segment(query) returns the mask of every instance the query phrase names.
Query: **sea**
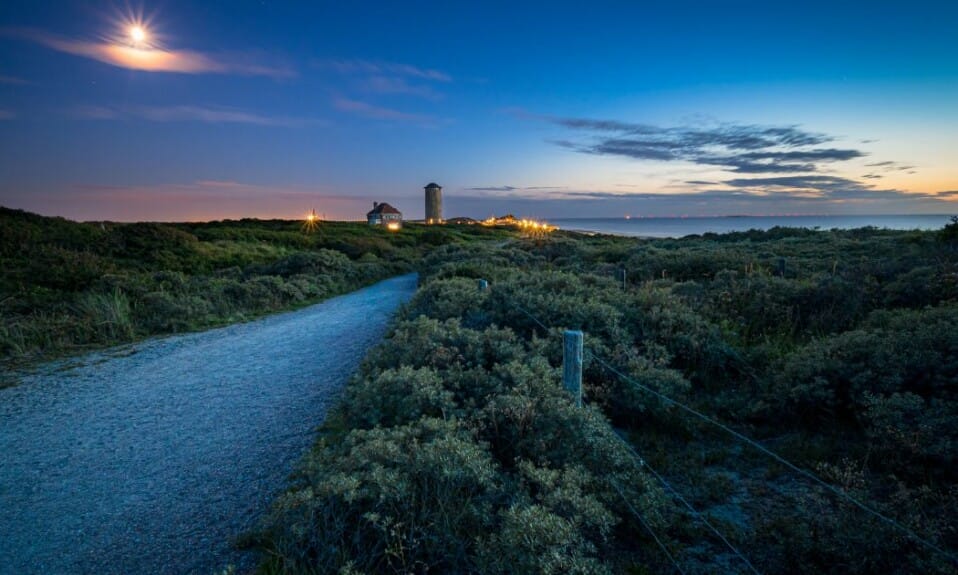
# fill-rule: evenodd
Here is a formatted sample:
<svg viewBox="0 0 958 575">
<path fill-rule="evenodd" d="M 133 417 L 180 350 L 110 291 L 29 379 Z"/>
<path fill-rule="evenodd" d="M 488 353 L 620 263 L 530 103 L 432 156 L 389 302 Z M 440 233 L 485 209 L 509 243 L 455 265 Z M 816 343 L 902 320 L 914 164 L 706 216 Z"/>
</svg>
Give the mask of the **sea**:
<svg viewBox="0 0 958 575">
<path fill-rule="evenodd" d="M 753 229 L 767 230 L 777 226 L 826 230 L 835 229 L 852 229 L 871 226 L 878 228 L 901 230 L 929 230 L 940 229 L 949 222 L 952 215 L 901 215 L 761 216 L 683 217 L 560 218 L 548 221 L 565 230 L 653 238 L 676 238 L 694 234 L 746 231 Z"/>
</svg>

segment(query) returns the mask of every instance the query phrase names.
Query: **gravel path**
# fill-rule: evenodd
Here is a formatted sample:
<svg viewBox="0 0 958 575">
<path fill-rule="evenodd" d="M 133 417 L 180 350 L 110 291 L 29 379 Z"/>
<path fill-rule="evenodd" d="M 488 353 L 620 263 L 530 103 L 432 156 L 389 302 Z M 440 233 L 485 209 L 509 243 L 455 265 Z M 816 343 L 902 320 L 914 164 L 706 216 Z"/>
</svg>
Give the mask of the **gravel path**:
<svg viewBox="0 0 958 575">
<path fill-rule="evenodd" d="M 416 275 L 405 275 L 304 309 L 207 332 L 163 338 L 82 358 L 81 365 L 56 361 L 23 378 L 22 385 L 0 390 L 0 574 L 212 573 L 230 563 L 248 567 L 250 560 L 231 548 L 230 539 L 255 524 L 313 439 L 315 428 L 368 348 L 379 341 L 393 312 L 416 288 Z"/>
</svg>

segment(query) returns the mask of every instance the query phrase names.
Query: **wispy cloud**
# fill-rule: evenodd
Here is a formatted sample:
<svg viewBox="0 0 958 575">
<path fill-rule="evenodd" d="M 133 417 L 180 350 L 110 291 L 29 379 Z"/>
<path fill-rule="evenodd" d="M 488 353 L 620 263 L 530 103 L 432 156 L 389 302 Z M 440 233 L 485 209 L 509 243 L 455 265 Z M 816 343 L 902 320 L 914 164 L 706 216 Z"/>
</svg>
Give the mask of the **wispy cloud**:
<svg viewBox="0 0 958 575">
<path fill-rule="evenodd" d="M 333 70 L 343 74 L 357 74 L 402 77 L 439 82 L 448 83 L 453 81 L 452 76 L 439 70 L 415 66 L 407 64 L 356 59 L 342 59 L 338 60 L 320 60 L 316 62 L 317 66 Z"/>
<path fill-rule="evenodd" d="M 9 85 L 27 85 L 31 83 L 24 79 L 17 77 L 5 75 L 0 75 L 0 84 Z"/>
<path fill-rule="evenodd" d="M 875 167 L 887 172 L 900 171 L 911 171 L 915 169 L 915 166 L 905 164 L 893 161 L 881 161 L 878 162 L 866 164 L 867 167 Z"/>
<path fill-rule="evenodd" d="M 410 123 L 430 127 L 437 127 L 449 122 L 439 117 L 430 115 L 405 112 L 391 108 L 377 105 L 345 97 L 335 97 L 332 105 L 339 110 L 351 113 L 366 118 Z"/>
<path fill-rule="evenodd" d="M 190 50 L 178 50 L 155 47 L 140 48 L 116 43 L 69 38 L 34 29 L 3 29 L 2 34 L 24 39 L 57 51 L 94 60 L 118 67 L 143 71 L 192 74 L 230 74 L 250 76 L 262 76 L 280 79 L 294 77 L 296 73 L 290 66 L 277 62 L 267 62 L 253 55 L 237 54 L 213 54 Z"/>
<path fill-rule="evenodd" d="M 760 178 L 741 178 L 726 180 L 721 183 L 736 188 L 747 188 L 757 192 L 766 193 L 770 191 L 799 192 L 811 192 L 816 194 L 833 196 L 859 194 L 863 192 L 873 193 L 872 186 L 843 177 L 820 175 L 802 175 L 798 176 L 766 177 Z"/>
<path fill-rule="evenodd" d="M 409 82 L 406 78 L 375 75 L 358 81 L 358 87 L 363 91 L 378 94 L 394 94 L 414 96 L 430 100 L 439 100 L 443 98 L 442 94 L 429 85 L 423 84 L 414 84 Z"/>
<path fill-rule="evenodd" d="M 276 116 L 268 116 L 232 108 L 181 105 L 179 106 L 124 106 L 120 107 L 98 106 L 82 106 L 72 110 L 74 115 L 87 119 L 102 120 L 133 118 L 156 122 L 197 122 L 213 124 L 229 123 L 268 126 L 294 127 L 318 123 L 314 120 Z"/>
<path fill-rule="evenodd" d="M 398 63 L 355 59 L 341 60 L 321 60 L 314 63 L 318 68 L 331 71 L 339 76 L 337 80 L 341 90 L 366 96 L 409 96 L 432 101 L 442 100 L 444 95 L 439 88 L 452 82 L 453 78 L 448 74 L 439 70 Z"/>
<path fill-rule="evenodd" d="M 565 188 L 562 186 L 519 186 L 504 185 L 500 186 L 494 186 L 474 187 L 464 188 L 468 191 L 506 192 L 521 191 L 552 190 L 559 190 Z"/>
<path fill-rule="evenodd" d="M 12 119 L 16 117 L 16 114 L 10 110 L 0 109 L 0 120 L 8 120 Z"/>
<path fill-rule="evenodd" d="M 819 146 L 832 142 L 835 138 L 826 134 L 804 130 L 798 126 L 767 126 L 744 124 L 725 124 L 714 127 L 664 127 L 611 120 L 551 117 L 538 118 L 572 130 L 589 133 L 588 140 L 553 140 L 554 144 L 583 153 L 626 157 L 632 159 L 668 162 L 681 161 L 716 167 L 738 173 L 795 173 L 819 171 L 822 164 L 846 161 L 866 156 L 861 150 Z"/>
</svg>

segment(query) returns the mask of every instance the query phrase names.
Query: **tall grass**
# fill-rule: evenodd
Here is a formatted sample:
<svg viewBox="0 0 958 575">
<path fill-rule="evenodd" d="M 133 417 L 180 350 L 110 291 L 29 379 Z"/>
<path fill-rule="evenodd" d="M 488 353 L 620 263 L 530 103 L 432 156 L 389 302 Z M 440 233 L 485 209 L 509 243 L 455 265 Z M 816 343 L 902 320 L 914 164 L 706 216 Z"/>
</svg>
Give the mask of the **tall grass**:
<svg viewBox="0 0 958 575">
<path fill-rule="evenodd" d="M 396 234 L 360 223 L 324 222 L 318 232 L 304 235 L 297 221 L 251 220 L 180 224 L 85 224 L 0 208 L 0 361 L 19 361 L 64 353 L 83 346 L 122 343 L 151 335 L 204 329 L 318 301 L 412 269 L 436 244 L 469 242 L 484 238 L 501 238 L 504 232 L 473 226 L 428 227 L 411 225 Z"/>
<path fill-rule="evenodd" d="M 124 342 L 131 341 L 134 337 L 134 327 L 132 319 L 130 302 L 126 295 L 117 288 L 110 292 L 104 293 L 88 293 L 83 295 L 75 307 L 80 317 L 92 331 L 94 340 L 105 342 Z"/>
</svg>

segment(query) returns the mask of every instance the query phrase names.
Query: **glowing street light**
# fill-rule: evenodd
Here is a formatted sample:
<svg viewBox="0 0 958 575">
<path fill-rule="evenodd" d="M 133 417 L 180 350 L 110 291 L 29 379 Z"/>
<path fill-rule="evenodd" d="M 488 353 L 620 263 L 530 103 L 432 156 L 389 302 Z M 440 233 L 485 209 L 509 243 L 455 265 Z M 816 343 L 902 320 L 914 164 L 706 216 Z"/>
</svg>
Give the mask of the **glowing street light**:
<svg viewBox="0 0 958 575">
<path fill-rule="evenodd" d="M 319 219 L 315 211 L 316 210 L 312 210 L 306 214 L 302 227 L 307 234 L 313 231 L 318 227 Z"/>
</svg>

